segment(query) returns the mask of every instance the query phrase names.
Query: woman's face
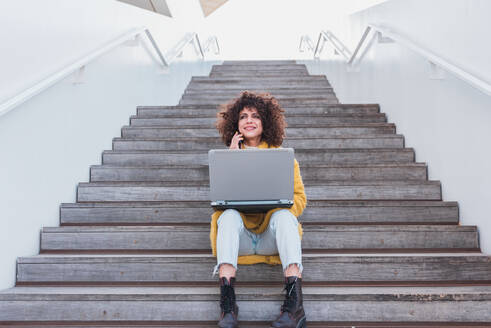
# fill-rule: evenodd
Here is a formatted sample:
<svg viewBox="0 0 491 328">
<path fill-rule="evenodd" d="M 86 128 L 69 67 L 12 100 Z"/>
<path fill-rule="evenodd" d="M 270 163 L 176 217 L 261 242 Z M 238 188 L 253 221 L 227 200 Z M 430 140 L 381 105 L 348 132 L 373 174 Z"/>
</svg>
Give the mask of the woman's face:
<svg viewBox="0 0 491 328">
<path fill-rule="evenodd" d="M 239 132 L 243 135 L 245 140 L 251 139 L 251 140 L 261 137 L 263 131 L 262 122 L 259 114 L 256 108 L 252 107 L 244 107 L 239 114 L 239 120 L 238 124 Z"/>
</svg>

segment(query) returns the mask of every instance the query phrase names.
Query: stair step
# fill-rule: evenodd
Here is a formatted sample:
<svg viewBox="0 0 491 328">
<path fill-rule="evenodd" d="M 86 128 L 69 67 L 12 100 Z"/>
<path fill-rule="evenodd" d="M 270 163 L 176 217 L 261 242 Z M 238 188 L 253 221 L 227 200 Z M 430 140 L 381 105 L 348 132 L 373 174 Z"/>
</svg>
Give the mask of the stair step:
<svg viewBox="0 0 491 328">
<path fill-rule="evenodd" d="M 400 252 L 443 251 L 479 251 L 477 231 L 476 226 L 444 225 L 398 225 L 394 226 L 382 225 L 305 225 L 301 248 L 304 253 L 319 252 L 366 252 L 375 250 L 379 252 L 396 251 Z M 178 226 L 104 226 L 92 227 L 74 226 L 47 228 L 43 228 L 41 235 L 41 252 L 97 252 L 112 251 L 121 253 L 130 252 L 142 252 L 165 253 L 178 251 L 183 252 L 189 252 L 210 253 L 210 247 L 209 226 L 183 225 Z"/>
<path fill-rule="evenodd" d="M 308 205 L 299 220 L 305 225 L 312 224 L 445 224 L 458 224 L 459 216 L 457 203 L 453 202 L 428 201 L 367 201 L 363 202 L 357 201 L 309 201 Z M 121 203 L 117 204 L 103 203 L 65 203 L 60 206 L 60 219 L 62 225 L 162 225 L 197 224 L 208 225 L 213 211 L 208 202 L 167 202 L 154 204 L 140 203 Z"/>
<path fill-rule="evenodd" d="M 290 137 L 322 137 L 345 136 L 374 135 L 379 134 L 394 134 L 396 129 L 394 124 L 386 123 L 370 123 L 358 124 L 347 123 L 343 124 L 303 124 L 291 125 L 285 129 L 286 135 Z M 198 126 L 190 126 L 180 125 L 179 127 L 173 126 L 151 126 L 147 127 L 137 126 L 125 126 L 121 128 L 122 138 L 144 139 L 149 138 L 157 138 L 188 137 L 194 138 L 205 137 L 218 137 L 219 133 L 213 124 L 206 126 L 202 125 Z"/>
<path fill-rule="evenodd" d="M 210 75 L 219 73 L 230 74 L 237 74 L 248 73 L 253 72 L 259 74 L 262 72 L 273 72 L 279 75 L 286 73 L 300 73 L 305 75 L 309 75 L 307 69 L 305 65 L 293 64 L 289 64 L 287 65 L 224 65 L 226 66 L 218 65 L 214 65 L 210 71 Z"/>
<path fill-rule="evenodd" d="M 331 91 L 319 90 L 315 92 L 310 91 L 306 92 L 290 92 L 292 93 L 284 92 L 267 92 L 282 104 L 285 101 L 305 101 L 322 100 L 337 100 L 336 94 Z M 200 92 L 184 93 L 179 101 L 183 102 L 194 101 L 201 99 L 203 104 L 217 101 L 220 102 L 229 102 L 239 97 L 242 92 L 248 89 L 243 89 L 242 91 L 236 92 L 203 92 L 201 89 Z M 266 91 L 262 91 L 263 94 Z"/>
<path fill-rule="evenodd" d="M 279 79 L 285 77 L 295 77 L 302 78 L 310 76 L 307 71 L 299 70 L 294 71 L 286 70 L 281 71 L 272 69 L 264 70 L 243 70 L 234 72 L 230 71 L 214 71 L 210 72 L 209 77 L 212 78 L 220 77 L 235 78 L 242 78 L 246 79 L 255 78 L 263 78 L 267 79 L 272 78 Z"/>
<path fill-rule="evenodd" d="M 245 90 L 261 93 L 268 92 L 273 94 L 277 92 L 295 92 L 293 91 L 309 93 L 310 92 L 318 92 L 322 91 L 327 92 L 333 92 L 331 85 L 325 80 L 321 81 L 313 80 L 305 80 L 303 81 L 293 80 L 286 83 L 282 83 L 275 81 L 268 82 L 261 80 L 253 80 L 233 79 L 228 81 L 222 80 L 211 80 L 207 81 L 191 81 L 187 87 L 185 93 L 213 92 L 234 93 L 238 94 Z"/>
<path fill-rule="evenodd" d="M 313 105 L 317 106 L 337 104 L 340 103 L 336 97 L 329 98 L 325 98 L 314 96 L 310 98 L 280 98 L 279 102 L 282 107 L 295 106 L 308 106 Z M 180 100 L 179 105 L 206 105 L 211 106 L 215 105 L 217 106 L 223 103 L 227 102 L 232 99 L 225 98 L 221 99 L 201 99 L 195 98 L 189 99 L 185 98 Z"/>
<path fill-rule="evenodd" d="M 296 64 L 276 65 L 272 66 L 266 65 L 236 65 L 230 64 L 232 65 L 213 65 L 211 71 L 212 73 L 219 72 L 228 72 L 232 73 L 239 72 L 246 72 L 255 71 L 259 72 L 264 70 L 269 71 L 284 72 L 282 71 L 295 72 L 299 71 L 302 72 L 307 72 L 306 66 L 302 64 Z"/>
<path fill-rule="evenodd" d="M 414 162 L 414 153 L 413 149 L 403 148 L 398 149 L 332 149 L 320 152 L 318 149 L 295 149 L 295 157 L 303 168 L 304 163 L 333 165 L 342 164 L 363 164 L 367 165 L 376 164 L 408 164 Z M 188 150 L 190 151 L 104 151 L 102 155 L 102 163 L 105 165 L 130 166 L 139 166 L 143 167 L 159 165 L 203 165 L 208 163 L 208 151 L 205 150 L 199 151 Z"/>
<path fill-rule="evenodd" d="M 343 114 L 374 114 L 379 113 L 379 106 L 370 104 L 362 105 L 356 105 L 336 104 L 334 105 L 327 105 L 318 107 L 314 106 L 303 106 L 289 107 L 281 106 L 285 111 L 285 115 L 319 115 L 326 114 L 330 115 Z M 190 105 L 188 106 L 139 106 L 137 109 L 138 116 L 143 115 L 162 115 L 171 114 L 178 115 L 182 114 L 199 116 L 202 115 L 206 115 L 210 116 L 215 115 L 219 111 L 217 106 Z"/>
<path fill-rule="evenodd" d="M 220 311 L 219 306 L 220 292 L 218 287 L 187 286 L 183 287 L 15 287 L 0 293 L 0 322 L 33 324 L 46 322 L 50 325 L 81 322 L 93 327 L 105 324 L 120 325 L 128 321 L 133 325 L 175 325 L 180 322 L 187 324 L 216 324 Z M 359 322 L 373 325 L 386 326 L 393 322 L 397 324 L 406 323 L 406 328 L 410 323 L 425 325 L 454 326 L 458 323 L 483 324 L 491 324 L 491 286 L 385 287 L 360 287 L 356 286 L 334 287 L 306 286 L 303 290 L 304 307 L 309 325 L 313 322 L 325 327 L 337 323 L 355 325 Z M 236 288 L 237 302 L 240 308 L 239 321 L 267 323 L 275 320 L 285 297 L 281 286 L 240 286 Z M 186 312 L 182 309 L 193 309 Z"/>
<path fill-rule="evenodd" d="M 156 256 L 109 255 L 97 256 L 79 255 L 75 256 L 63 255 L 44 255 L 40 256 L 19 258 L 17 262 L 17 285 L 36 285 L 71 284 L 98 285 L 107 284 L 134 285 L 157 284 L 161 285 L 191 283 L 195 285 L 216 285 L 216 279 L 211 273 L 216 263 L 216 259 L 210 255 L 202 256 L 197 255 L 185 256 Z M 347 255 L 312 255 L 303 256 L 304 276 L 308 277 L 308 284 L 323 285 L 346 285 L 350 284 L 371 285 L 438 284 L 480 284 L 491 283 L 491 256 L 462 254 L 456 255 L 437 255 L 429 254 L 415 256 L 409 255 L 363 255 L 359 254 Z M 248 265 L 240 265 L 237 274 L 237 281 L 245 284 L 256 283 L 274 284 L 282 280 L 281 267 L 262 264 L 252 266 Z"/>
<path fill-rule="evenodd" d="M 338 112 L 330 113 L 324 110 L 317 108 L 312 108 L 311 112 L 285 112 L 284 116 L 287 122 L 291 122 L 294 124 L 300 124 L 301 122 L 296 123 L 295 121 L 305 120 L 308 121 L 312 118 L 319 119 L 331 119 L 335 122 L 338 120 L 345 120 L 350 123 L 349 119 L 355 120 L 372 120 L 375 122 L 386 122 L 387 120 L 385 113 L 360 112 L 356 113 L 344 112 Z M 130 119 L 148 119 L 171 118 L 186 118 L 205 119 L 207 120 L 216 118 L 219 111 L 217 108 L 208 108 L 194 109 L 167 109 L 145 110 L 140 111 L 136 115 L 132 115 Z"/>
<path fill-rule="evenodd" d="M 351 181 L 315 181 L 305 187 L 306 196 L 308 200 L 441 200 L 441 184 L 437 181 Z M 170 182 L 102 182 L 80 183 L 77 189 L 77 202 L 97 202 L 101 201 L 114 202 L 137 201 L 209 201 L 209 190 L 208 183 L 192 182 Z"/>
<path fill-rule="evenodd" d="M 295 137 L 289 137 L 285 139 L 282 146 L 285 148 L 293 148 L 297 151 L 302 148 L 327 150 L 330 149 L 391 148 L 404 148 L 404 139 L 402 135 L 388 134 L 380 134 L 378 135 L 365 135 L 354 137 L 307 138 Z M 171 138 L 147 139 L 113 138 L 113 150 L 205 150 L 226 148 L 220 138 L 216 137 L 202 137 L 200 138 Z"/>
<path fill-rule="evenodd" d="M 150 115 L 139 115 L 130 117 L 130 126 L 176 126 L 181 125 L 188 126 L 192 125 L 197 126 L 203 125 L 208 126 L 214 125 L 218 117 L 215 115 L 196 115 L 192 113 L 186 115 L 176 113 L 172 114 Z M 312 114 L 308 115 L 299 115 L 293 116 L 289 115 L 285 115 L 286 121 L 288 125 L 307 124 L 347 124 L 386 123 L 386 116 L 383 114 L 371 114 L 357 115 L 353 114 L 333 115 L 316 115 Z"/>
<path fill-rule="evenodd" d="M 234 76 L 217 76 L 213 77 L 209 76 L 203 77 L 193 77 L 188 85 L 187 89 L 196 89 L 203 88 L 221 90 L 236 89 L 240 89 L 244 90 L 249 88 L 268 89 L 273 89 L 298 88 L 319 89 L 330 88 L 331 86 L 325 76 L 311 76 L 304 75 L 300 76 Z"/>
<path fill-rule="evenodd" d="M 233 83 L 237 81 L 257 82 L 270 84 L 274 83 L 281 87 L 288 86 L 293 82 L 308 82 L 315 81 L 319 83 L 325 82 L 329 83 L 325 75 L 303 75 L 299 76 L 273 76 L 257 77 L 257 78 L 249 76 L 236 77 L 232 76 L 217 77 L 205 76 L 193 76 L 190 81 L 190 83 L 198 82 L 202 83 L 214 83 L 216 82 L 228 84 L 229 83 Z"/>
<path fill-rule="evenodd" d="M 427 180 L 427 168 L 425 164 L 417 163 L 411 164 L 384 164 L 362 165 L 339 165 L 335 166 L 322 164 L 304 164 L 301 169 L 302 177 L 304 181 L 321 179 L 330 180 Z M 96 165 L 91 167 L 90 172 L 90 181 L 94 182 L 105 181 L 209 181 L 209 170 L 208 165 L 173 165 L 146 167 L 122 167 L 111 165 Z"/>
<path fill-rule="evenodd" d="M 226 60 L 228 61 L 224 61 L 221 65 L 284 65 L 297 64 L 295 60 Z"/>
<path fill-rule="evenodd" d="M 332 92 L 320 91 L 322 92 L 311 92 L 303 94 L 301 93 L 278 93 L 272 94 L 277 100 L 281 102 L 286 101 L 300 101 L 329 100 L 337 100 L 336 95 Z M 197 101 L 201 100 L 201 103 L 208 103 L 217 101 L 220 102 L 225 102 L 234 99 L 239 96 L 239 93 L 225 93 L 221 92 L 219 93 L 195 93 L 183 94 L 181 98 L 180 102 L 190 102 Z"/>
<path fill-rule="evenodd" d="M 183 95 L 190 96 L 201 96 L 205 97 L 218 96 L 223 96 L 232 97 L 237 96 L 245 90 L 258 93 L 269 93 L 277 98 L 288 96 L 315 96 L 334 95 L 332 87 L 316 88 L 310 88 L 295 87 L 297 86 L 286 88 L 259 88 L 255 89 L 249 88 L 220 89 L 208 88 L 205 86 L 200 86 L 195 88 L 187 88 Z"/>
</svg>

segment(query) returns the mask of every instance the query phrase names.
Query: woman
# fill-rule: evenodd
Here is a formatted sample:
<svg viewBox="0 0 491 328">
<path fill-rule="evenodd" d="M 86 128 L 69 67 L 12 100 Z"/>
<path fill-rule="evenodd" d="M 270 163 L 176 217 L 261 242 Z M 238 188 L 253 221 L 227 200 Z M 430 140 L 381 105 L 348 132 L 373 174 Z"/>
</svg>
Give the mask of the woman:
<svg viewBox="0 0 491 328">
<path fill-rule="evenodd" d="M 301 239 L 302 229 L 296 218 L 301 215 L 306 205 L 306 197 L 298 163 L 294 159 L 294 205 L 288 209 L 275 208 L 265 213 L 242 213 L 234 209 L 228 209 L 224 211 L 215 211 L 212 216 L 210 237 L 213 253 L 218 258 L 214 273 L 218 270 L 220 280 L 221 298 L 220 304 L 221 312 L 219 327 L 237 327 L 238 306 L 236 305 L 234 287 L 237 264 L 250 264 L 259 263 L 282 264 L 285 281 L 286 296 L 279 317 L 272 323 L 272 327 L 305 327 L 306 319 L 302 301 L 301 275 L 302 271 Z M 278 148 L 282 145 L 286 124 L 283 112 L 275 98 L 265 94 L 257 94 L 245 91 L 231 103 L 223 106 L 218 114 L 217 127 L 225 144 L 231 149 L 252 148 Z"/>
</svg>

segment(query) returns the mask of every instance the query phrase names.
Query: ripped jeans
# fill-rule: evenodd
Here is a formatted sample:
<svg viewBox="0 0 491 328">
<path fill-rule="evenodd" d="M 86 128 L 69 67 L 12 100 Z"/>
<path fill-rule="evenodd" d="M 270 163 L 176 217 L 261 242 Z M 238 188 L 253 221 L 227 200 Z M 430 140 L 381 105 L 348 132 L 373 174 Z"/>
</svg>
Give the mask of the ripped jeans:
<svg viewBox="0 0 491 328">
<path fill-rule="evenodd" d="M 297 264 L 301 273 L 303 269 L 302 262 L 301 242 L 298 230 L 298 222 L 296 217 L 288 210 L 284 209 L 274 212 L 271 217 L 267 228 L 262 234 L 256 234 L 246 229 L 239 212 L 234 209 L 227 209 L 222 213 L 218 219 L 217 248 L 217 265 L 215 266 L 213 274 L 216 274 L 220 265 L 224 263 L 231 264 L 237 270 L 237 262 L 238 256 L 255 254 L 262 255 L 274 255 L 279 254 L 283 269 L 283 272 L 291 264 Z"/>
</svg>

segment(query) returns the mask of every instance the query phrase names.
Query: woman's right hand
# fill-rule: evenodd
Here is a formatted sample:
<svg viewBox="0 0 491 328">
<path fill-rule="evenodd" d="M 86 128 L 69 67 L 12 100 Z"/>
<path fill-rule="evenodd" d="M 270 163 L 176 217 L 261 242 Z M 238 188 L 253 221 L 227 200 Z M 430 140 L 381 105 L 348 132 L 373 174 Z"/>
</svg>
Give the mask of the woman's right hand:
<svg viewBox="0 0 491 328">
<path fill-rule="evenodd" d="M 236 131 L 233 137 L 232 138 L 231 143 L 229 149 L 239 149 L 239 141 L 243 141 L 243 135 Z"/>
</svg>

